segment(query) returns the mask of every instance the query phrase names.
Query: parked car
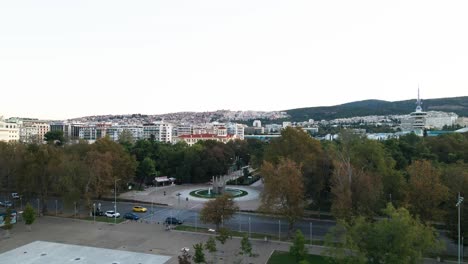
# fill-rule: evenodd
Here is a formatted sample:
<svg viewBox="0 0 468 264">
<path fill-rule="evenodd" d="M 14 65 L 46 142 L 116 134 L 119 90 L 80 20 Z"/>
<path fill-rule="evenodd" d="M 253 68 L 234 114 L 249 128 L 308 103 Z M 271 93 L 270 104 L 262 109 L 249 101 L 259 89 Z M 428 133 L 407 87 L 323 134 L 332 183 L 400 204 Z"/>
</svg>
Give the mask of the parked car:
<svg viewBox="0 0 468 264">
<path fill-rule="evenodd" d="M 11 201 L 7 201 L 8 200 L 4 201 L 0 201 L 0 206 L 7 207 L 12 207 L 13 205 Z"/>
<path fill-rule="evenodd" d="M 129 212 L 127 213 L 125 213 L 123 217 L 124 219 L 135 220 L 135 221 L 140 219 L 140 217 L 133 213 Z"/>
<path fill-rule="evenodd" d="M 13 199 L 19 199 L 20 197 L 18 193 L 14 192 L 15 193 L 11 193 L 12 200 Z"/>
<path fill-rule="evenodd" d="M 92 211 L 92 215 L 95 216 L 93 215 L 98 216 L 103 216 L 106 214 L 102 211 L 97 209 L 94 211 Z"/>
<path fill-rule="evenodd" d="M 116 218 L 120 217 L 120 213 L 116 212 L 115 212 L 112 210 L 108 211 L 106 211 L 105 214 L 106 217 L 115 218 Z"/>
<path fill-rule="evenodd" d="M 182 221 L 174 217 L 167 217 L 165 221 L 166 224 L 171 225 L 179 225 L 183 223 Z"/>
<path fill-rule="evenodd" d="M 133 212 L 147 212 L 147 208 L 140 206 L 134 206 L 133 208 Z"/>
</svg>

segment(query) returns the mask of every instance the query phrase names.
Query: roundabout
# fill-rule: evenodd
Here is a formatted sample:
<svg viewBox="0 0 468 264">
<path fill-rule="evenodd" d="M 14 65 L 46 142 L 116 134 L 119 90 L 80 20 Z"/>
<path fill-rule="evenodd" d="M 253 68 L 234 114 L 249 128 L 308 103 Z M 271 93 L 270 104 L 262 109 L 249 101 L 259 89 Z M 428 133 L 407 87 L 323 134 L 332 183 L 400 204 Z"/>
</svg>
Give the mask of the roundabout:
<svg viewBox="0 0 468 264">
<path fill-rule="evenodd" d="M 212 192 L 210 188 L 206 189 L 200 189 L 192 191 L 189 194 L 190 196 L 199 198 L 212 199 L 220 196 L 223 194 L 216 194 Z M 236 188 L 227 188 L 224 190 L 224 194 L 228 194 L 234 198 L 242 197 L 248 195 L 247 191 Z"/>
<path fill-rule="evenodd" d="M 193 187 L 173 192 L 171 196 L 179 199 L 188 201 L 205 202 L 209 201 L 221 195 L 218 195 L 213 193 L 210 186 L 199 186 L 197 187 L 193 186 Z M 230 188 L 226 188 L 225 193 L 231 194 L 233 196 L 233 200 L 239 202 L 249 201 L 254 200 L 258 200 L 260 195 L 259 191 L 253 188 L 236 186 L 228 187 Z"/>
</svg>

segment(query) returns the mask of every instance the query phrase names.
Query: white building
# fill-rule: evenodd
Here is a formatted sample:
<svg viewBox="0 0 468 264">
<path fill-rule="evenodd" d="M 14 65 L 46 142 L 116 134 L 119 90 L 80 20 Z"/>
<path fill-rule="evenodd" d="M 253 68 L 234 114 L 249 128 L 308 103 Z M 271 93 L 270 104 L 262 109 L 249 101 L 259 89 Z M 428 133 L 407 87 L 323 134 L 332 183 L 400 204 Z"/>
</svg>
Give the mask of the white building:
<svg viewBox="0 0 468 264">
<path fill-rule="evenodd" d="M 244 125 L 235 123 L 228 123 L 227 126 L 227 133 L 231 135 L 236 135 L 236 138 L 243 140 L 244 140 Z"/>
<path fill-rule="evenodd" d="M 263 125 L 261 125 L 261 121 L 259 120 L 254 120 L 253 123 L 253 125 L 251 126 L 259 128 Z"/>
<path fill-rule="evenodd" d="M 161 142 L 168 142 L 168 143 L 172 142 L 172 132 L 173 128 L 172 124 L 166 123 L 163 121 L 159 121 L 151 124 L 144 124 L 143 127 L 143 138 L 145 139 L 149 139 L 154 138 L 154 140 Z"/>
<path fill-rule="evenodd" d="M 19 139 L 19 134 L 20 136 L 18 124 L 14 123 L 4 122 L 2 117 L 0 117 L 0 141 L 9 142 L 18 141 Z"/>
</svg>

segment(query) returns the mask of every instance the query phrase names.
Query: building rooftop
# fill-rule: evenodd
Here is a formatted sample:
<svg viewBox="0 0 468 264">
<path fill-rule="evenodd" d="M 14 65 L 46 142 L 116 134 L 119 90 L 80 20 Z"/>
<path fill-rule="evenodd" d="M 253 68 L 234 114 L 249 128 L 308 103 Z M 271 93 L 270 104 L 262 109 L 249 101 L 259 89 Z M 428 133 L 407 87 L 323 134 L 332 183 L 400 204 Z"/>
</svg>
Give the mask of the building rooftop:
<svg viewBox="0 0 468 264">
<path fill-rule="evenodd" d="M 168 256 L 147 254 L 125 251 L 82 246 L 65 244 L 40 241 L 36 241 L 1 254 L 0 259 L 2 263 L 43 264 L 61 264 L 65 263 L 82 264 L 155 264 L 162 264 L 167 262 L 171 258 Z"/>
</svg>

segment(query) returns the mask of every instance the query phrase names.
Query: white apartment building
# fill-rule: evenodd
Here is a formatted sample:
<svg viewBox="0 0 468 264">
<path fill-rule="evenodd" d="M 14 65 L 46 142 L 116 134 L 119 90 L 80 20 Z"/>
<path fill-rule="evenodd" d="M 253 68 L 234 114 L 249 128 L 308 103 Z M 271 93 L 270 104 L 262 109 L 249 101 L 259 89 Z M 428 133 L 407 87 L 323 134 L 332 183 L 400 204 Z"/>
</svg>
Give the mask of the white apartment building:
<svg viewBox="0 0 468 264">
<path fill-rule="evenodd" d="M 244 140 L 244 125 L 235 123 L 228 123 L 227 126 L 227 133 L 231 135 L 235 135 L 237 139 Z"/>
<path fill-rule="evenodd" d="M 9 142 L 18 141 L 19 139 L 19 134 L 20 136 L 18 124 L 14 123 L 12 123 L 4 122 L 2 118 L 0 116 L 0 141 Z"/>
<path fill-rule="evenodd" d="M 172 132 L 173 128 L 172 124 L 166 123 L 162 121 L 158 121 L 151 124 L 144 124 L 143 127 L 143 138 L 146 139 L 150 139 L 154 136 L 154 140 L 161 142 L 168 142 L 168 143 L 172 142 Z"/>
</svg>

